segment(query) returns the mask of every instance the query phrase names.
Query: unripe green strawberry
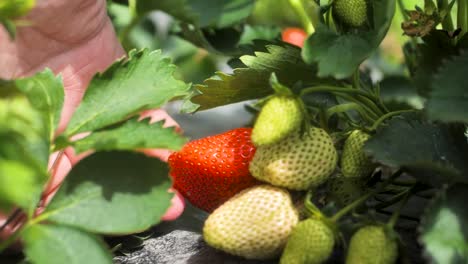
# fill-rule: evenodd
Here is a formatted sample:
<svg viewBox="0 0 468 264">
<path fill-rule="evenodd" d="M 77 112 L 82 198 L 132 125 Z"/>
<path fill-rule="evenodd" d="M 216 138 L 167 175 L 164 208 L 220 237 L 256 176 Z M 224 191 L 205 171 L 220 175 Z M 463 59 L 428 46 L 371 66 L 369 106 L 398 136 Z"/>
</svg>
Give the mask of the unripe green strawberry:
<svg viewBox="0 0 468 264">
<path fill-rule="evenodd" d="M 262 108 L 255 123 L 252 133 L 252 142 L 257 146 L 272 144 L 279 141 L 295 130 L 300 126 L 303 119 L 303 113 L 300 99 L 293 96 L 277 95 L 270 98 Z"/>
<path fill-rule="evenodd" d="M 284 251 L 281 257 L 280 264 L 317 264 L 325 262 L 332 253 L 335 241 L 333 232 L 327 224 L 320 220 L 312 218 L 310 218 L 299 223 L 293 230 L 289 238 Z"/>
<path fill-rule="evenodd" d="M 366 141 L 370 138 L 370 135 L 360 130 L 354 130 L 349 136 L 346 140 L 344 146 L 342 154 L 341 165 L 341 171 L 344 177 L 365 177 L 369 175 L 375 169 L 375 165 L 369 160 L 363 150 L 364 145 Z"/>
<path fill-rule="evenodd" d="M 284 139 L 274 144 L 258 147 L 256 152 L 249 166 L 249 170 L 254 177 L 262 181 L 268 182 L 276 186 L 283 187 L 294 190 L 306 190 L 313 186 L 317 186 L 326 181 L 336 167 L 337 161 L 337 153 L 331 138 L 323 129 L 312 127 L 303 135 L 297 130 Z"/>
<path fill-rule="evenodd" d="M 370 226 L 366 226 L 361 228 L 352 236 L 349 247 L 346 262 L 348 264 L 391 264 L 395 263 L 398 256 L 398 247 L 395 235 L 383 225 L 372 225 Z"/>
<path fill-rule="evenodd" d="M 344 177 L 340 175 L 329 180 L 327 184 L 328 190 L 328 200 L 336 203 L 339 207 L 343 207 L 351 203 L 359 198 L 365 194 L 365 181 L 360 178 L 350 178 Z"/>
<path fill-rule="evenodd" d="M 367 5 L 366 0 L 335 0 L 333 3 L 333 13 L 334 17 L 344 24 L 353 27 L 359 27 L 363 25 L 367 19 Z"/>
<path fill-rule="evenodd" d="M 203 234 L 205 241 L 211 246 L 231 254 L 243 257 L 249 259 L 271 259 L 279 256 L 283 249 L 292 230 L 298 222 L 298 213 L 294 206 L 291 198 L 288 192 L 280 188 L 268 185 L 259 185 L 245 190 L 237 194 L 215 210 L 207 219 L 204 225 Z"/>
</svg>

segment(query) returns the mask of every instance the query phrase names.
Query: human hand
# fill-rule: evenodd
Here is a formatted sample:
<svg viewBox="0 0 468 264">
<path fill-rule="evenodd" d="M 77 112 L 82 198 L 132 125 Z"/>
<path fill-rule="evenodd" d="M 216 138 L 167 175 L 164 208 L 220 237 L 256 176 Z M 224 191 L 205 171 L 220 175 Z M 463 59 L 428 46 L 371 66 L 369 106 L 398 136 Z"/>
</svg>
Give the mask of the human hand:
<svg viewBox="0 0 468 264">
<path fill-rule="evenodd" d="M 111 22 L 107 15 L 105 0 L 86 0 L 74 1 L 52 0 L 38 0 L 37 5 L 25 19 L 30 22 L 31 26 L 19 28 L 15 41 L 10 40 L 8 35 L 4 29 L 0 27 L 0 78 L 10 79 L 32 75 L 49 67 L 53 72 L 62 76 L 65 92 L 65 101 L 57 134 L 63 131 L 80 102 L 91 79 L 96 73 L 104 70 L 117 59 L 123 57 L 125 53 L 116 36 Z M 84 156 L 76 156 L 72 149 L 66 149 L 63 155 L 53 154 L 50 159 L 50 165 L 56 162 L 50 179 L 44 191 L 43 201 L 49 201 L 64 178 L 75 164 Z M 172 220 L 176 218 L 182 213 L 184 206 L 183 198 L 177 194 L 172 201 L 173 206 L 166 213 L 162 220 Z M 151 117 L 152 122 L 165 120 L 165 126 L 178 126 L 163 110 L 146 111 L 142 116 Z M 166 160 L 169 152 L 162 150 L 145 150 L 146 154 Z M 0 214 L 0 225 L 1 227 L 6 217 Z M 5 229 L 10 232 L 16 227 L 11 226 Z M 0 232 L 0 238 L 8 234 Z"/>
</svg>

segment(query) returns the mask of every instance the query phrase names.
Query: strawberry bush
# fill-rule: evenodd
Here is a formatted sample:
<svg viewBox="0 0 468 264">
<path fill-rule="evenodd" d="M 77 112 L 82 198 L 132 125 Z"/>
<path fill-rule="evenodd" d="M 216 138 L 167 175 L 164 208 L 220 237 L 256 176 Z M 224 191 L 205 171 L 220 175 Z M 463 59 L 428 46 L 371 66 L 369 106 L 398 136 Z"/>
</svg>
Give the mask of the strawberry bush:
<svg viewBox="0 0 468 264">
<path fill-rule="evenodd" d="M 468 209 L 464 203 L 468 198 L 468 86 L 464 78 L 468 71 L 468 2 L 464 0 L 237 0 L 226 1 L 174 0 L 109 0 L 107 11 L 121 43 L 128 55 L 93 77 L 82 100 L 65 129 L 58 130 L 65 96 L 62 77 L 47 68 L 30 77 L 0 80 L 0 211 L 10 213 L 5 222 L 0 224 L 0 235 L 15 223 L 7 236 L 0 236 L 0 259 L 19 247 L 26 263 L 112 263 L 112 255 L 119 250 L 105 243 L 105 237 L 139 233 L 157 225 L 169 206 L 173 195 L 166 190 L 172 186 L 194 206 L 209 213 L 201 233 L 209 246 L 246 259 L 276 260 L 280 263 L 468 263 Z M 140 117 L 140 112 L 175 104 L 185 118 L 193 118 L 205 111 L 237 103 L 242 105 L 251 122 L 242 127 L 192 141 L 172 127 Z M 13 41 L 19 28 L 32 26 L 25 16 L 37 4 L 32 0 L 0 1 L 0 22 Z M 74 166 L 51 200 L 46 186 L 57 168 L 52 157 L 59 157 L 71 148 L 88 156 Z M 141 149 L 170 149 L 169 163 L 142 154 Z"/>
</svg>

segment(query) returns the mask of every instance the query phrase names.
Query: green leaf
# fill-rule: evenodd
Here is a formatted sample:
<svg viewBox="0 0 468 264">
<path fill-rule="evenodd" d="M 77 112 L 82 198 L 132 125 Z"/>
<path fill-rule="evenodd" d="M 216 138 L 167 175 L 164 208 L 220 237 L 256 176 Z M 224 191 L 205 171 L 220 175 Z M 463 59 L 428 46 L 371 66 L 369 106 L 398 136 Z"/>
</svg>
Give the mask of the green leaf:
<svg viewBox="0 0 468 264">
<path fill-rule="evenodd" d="M 10 38 L 11 39 L 15 39 L 16 35 L 16 26 L 13 21 L 6 19 L 4 19 L 0 18 L 0 24 L 3 25 L 3 26 L 8 33 Z"/>
<path fill-rule="evenodd" d="M 186 141 L 187 140 L 174 131 L 174 128 L 163 128 L 164 121 L 149 124 L 149 119 L 138 122 L 138 118 L 134 118 L 127 121 L 118 127 L 113 129 L 96 132 L 80 140 L 73 143 L 75 150 L 79 153 L 89 150 L 103 151 L 114 150 L 132 150 L 144 148 L 156 148 L 177 150 L 181 148 Z"/>
<path fill-rule="evenodd" d="M 89 86 L 80 105 L 77 109 L 72 118 L 65 133 L 68 137 L 81 132 L 96 130 L 119 122 L 130 116 L 135 114 L 140 111 L 159 107 L 175 97 L 187 94 L 189 86 L 183 82 L 175 79 L 173 76 L 175 66 L 170 63 L 169 59 L 162 56 L 160 51 L 155 51 L 151 52 L 144 50 L 139 52 L 133 51 L 130 52 L 128 60 L 124 59 L 117 62 L 103 73 L 95 76 Z"/>
<path fill-rule="evenodd" d="M 18 206 L 24 209 L 30 208 L 34 203 L 41 192 L 42 188 L 42 181 L 39 181 L 38 176 L 35 170 L 23 163 L 17 161 L 0 159 L 0 208 L 7 212 L 14 206 Z"/>
<path fill-rule="evenodd" d="M 453 40 L 445 31 L 439 30 L 433 30 L 429 35 L 423 38 L 424 42 L 418 45 L 417 53 L 412 55 L 415 59 L 414 63 L 410 64 L 410 70 L 413 76 L 413 82 L 417 89 L 420 95 L 427 97 L 430 93 L 434 76 L 437 71 L 441 66 L 444 60 L 457 54 L 457 48 L 452 44 Z"/>
<path fill-rule="evenodd" d="M 48 69 L 31 77 L 16 80 L 16 84 L 19 90 L 21 90 L 28 98 L 32 106 L 42 113 L 40 114 L 43 116 L 47 131 L 50 140 L 53 140 L 54 132 L 57 128 L 59 123 L 64 100 L 64 88 L 60 77 L 55 77 L 52 71 Z"/>
<path fill-rule="evenodd" d="M 372 3 L 373 17 L 373 28 L 368 30 L 362 30 L 339 34 L 334 31 L 323 24 L 316 27 L 316 32 L 309 37 L 304 46 L 302 54 L 304 59 L 307 63 L 318 63 L 318 76 L 323 77 L 332 76 L 338 79 L 346 78 L 352 75 L 359 65 L 376 50 L 386 34 L 390 25 L 395 12 L 395 0 L 375 0 L 370 2 Z"/>
<path fill-rule="evenodd" d="M 35 164 L 38 167 L 46 167 L 49 156 L 49 141 L 45 132 L 45 125 L 42 121 L 42 117 L 41 113 L 31 106 L 27 98 L 20 96 L 12 98 L 0 100 L 0 158 L 13 159 Z"/>
<path fill-rule="evenodd" d="M 463 54 L 457 57 L 443 66 L 443 67 L 434 78 L 432 84 L 432 90 L 430 94 L 430 98 L 427 105 L 427 112 L 430 119 L 439 120 L 447 122 L 468 122 L 468 99 L 466 95 L 467 86 L 466 81 L 466 77 L 468 70 L 468 52 L 463 52 Z"/>
<path fill-rule="evenodd" d="M 9 0 L 7 1 L 0 1 L 0 18 L 4 18 L 13 19 L 26 15 L 35 5 L 36 4 L 36 0 Z"/>
<path fill-rule="evenodd" d="M 15 159 L 24 160 L 34 163 L 40 167 L 47 166 L 49 155 L 49 141 L 46 132 L 45 124 L 43 123 L 42 114 L 38 111 L 30 104 L 28 99 L 22 96 L 16 96 L 0 100 L 0 143 L 0 157 L 11 159 Z M 8 148 L 8 146 L 12 146 L 16 144 L 16 147 Z"/>
<path fill-rule="evenodd" d="M 1 207 L 8 207 L 17 204 L 32 213 L 36 206 L 35 201 L 39 198 L 41 189 L 47 178 L 47 167 L 49 156 L 49 140 L 45 134 L 46 129 L 40 112 L 33 108 L 26 97 L 19 94 L 12 93 L 8 93 L 5 98 L 0 99 L 0 201 Z M 4 85 L 0 89 L 5 89 Z"/>
<path fill-rule="evenodd" d="M 112 264 L 112 256 L 102 240 L 95 235 L 70 227 L 59 225 L 50 225 L 52 224 L 43 225 L 36 224 L 27 227 L 22 233 L 22 238 L 26 245 L 25 252 L 29 261 L 36 264 L 81 264 L 85 263 L 100 264 Z"/>
<path fill-rule="evenodd" d="M 67 177 L 56 195 L 41 217 L 45 220 L 76 227 L 92 232 L 106 234 L 127 234 L 145 230 L 158 222 L 169 206 L 172 195 L 167 191 L 171 185 L 168 175 L 168 166 L 158 159 L 139 154 L 126 152 L 99 152 L 83 160 L 75 166 Z"/>
<path fill-rule="evenodd" d="M 255 39 L 256 40 L 260 40 L 259 39 L 263 40 L 272 41 L 276 39 L 279 39 L 281 35 L 281 28 L 273 26 L 251 25 L 246 24 L 240 40 L 239 39 L 239 44 L 253 44 Z"/>
<path fill-rule="evenodd" d="M 365 145 L 365 151 L 375 160 L 385 165 L 393 167 L 402 167 L 410 171 L 416 177 L 420 180 L 427 183 L 437 184 L 455 181 L 459 181 L 468 182 L 465 172 L 468 171 L 466 163 L 468 148 L 463 128 L 453 127 L 442 124 L 433 124 L 423 120 L 419 115 L 409 114 L 391 119 L 388 124 L 380 127 L 377 132 Z"/>
<path fill-rule="evenodd" d="M 143 15 L 150 11 L 156 10 L 160 10 L 165 12 L 184 22 L 195 24 L 198 27 L 216 27 L 220 28 L 229 26 L 245 19 L 252 12 L 254 1 L 252 0 L 226 0 L 216 1 L 194 0 L 162 0 L 158 1 L 148 0 L 140 0 L 136 2 L 136 11 L 141 15 Z"/>
<path fill-rule="evenodd" d="M 285 44 L 281 46 L 272 44 L 267 44 L 255 48 L 254 55 L 245 55 L 239 58 L 239 63 L 242 68 L 235 68 L 233 74 L 226 74 L 222 72 L 217 72 L 216 75 L 195 86 L 202 94 L 196 95 L 191 99 L 192 103 L 199 104 L 200 106 L 199 110 L 204 110 L 216 107 L 252 99 L 264 97 L 272 93 L 273 91 L 269 83 L 269 78 L 274 71 L 280 82 L 286 86 L 291 87 L 297 82 L 301 80 L 304 85 L 323 84 L 324 80 L 317 78 L 315 74 L 315 68 L 304 63 L 300 56 L 300 49 L 294 46 Z M 257 42 L 258 46 L 263 42 Z"/>
<path fill-rule="evenodd" d="M 399 110 L 414 109 L 422 109 L 424 105 L 424 99 L 418 95 L 416 90 L 410 79 L 402 76 L 389 76 L 381 81 L 380 86 L 380 95 L 383 101 L 388 108 L 393 111 Z"/>
<path fill-rule="evenodd" d="M 429 210 L 426 212 L 422 221 L 420 230 L 421 232 L 420 239 L 424 245 L 426 253 L 434 263 L 444 263 L 461 264 L 468 263 L 468 210 L 466 210 L 466 195 L 468 191 L 468 185 L 464 184 L 458 184 L 442 191 L 432 204 L 426 208 Z"/>
</svg>

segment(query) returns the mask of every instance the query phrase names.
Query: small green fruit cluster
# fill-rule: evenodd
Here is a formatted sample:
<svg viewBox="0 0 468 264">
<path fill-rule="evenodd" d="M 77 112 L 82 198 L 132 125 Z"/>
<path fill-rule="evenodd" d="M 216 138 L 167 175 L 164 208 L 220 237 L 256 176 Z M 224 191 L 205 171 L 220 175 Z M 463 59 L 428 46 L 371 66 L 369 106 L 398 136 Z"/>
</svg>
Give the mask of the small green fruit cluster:
<svg viewBox="0 0 468 264">
<path fill-rule="evenodd" d="M 303 133 L 300 132 L 300 125 L 304 118 L 300 103 L 297 98 L 286 96 L 273 96 L 264 106 L 257 120 L 251 137 L 256 143 L 257 147 L 254 157 L 249 166 L 249 170 L 254 177 L 266 183 L 246 190 L 238 194 L 216 209 L 206 220 L 203 231 L 205 241 L 211 246 L 229 253 L 249 259 L 271 259 L 280 256 L 287 243 L 291 244 L 286 252 L 294 251 L 295 244 L 300 243 L 305 231 L 309 240 L 309 248 L 316 248 L 308 253 L 310 258 L 311 254 L 326 259 L 332 250 L 334 243 L 334 237 L 330 229 L 319 220 L 312 219 L 302 222 L 298 226 L 299 214 L 293 203 L 288 190 L 306 190 L 325 182 L 335 169 L 338 161 L 338 155 L 331 138 L 324 130 L 312 127 Z M 282 262 L 291 263 L 293 253 L 287 253 Z M 289 241 L 290 235 L 294 239 Z"/>
</svg>

